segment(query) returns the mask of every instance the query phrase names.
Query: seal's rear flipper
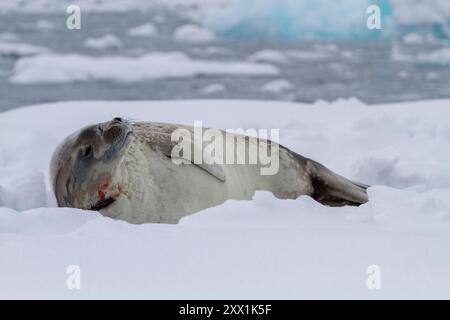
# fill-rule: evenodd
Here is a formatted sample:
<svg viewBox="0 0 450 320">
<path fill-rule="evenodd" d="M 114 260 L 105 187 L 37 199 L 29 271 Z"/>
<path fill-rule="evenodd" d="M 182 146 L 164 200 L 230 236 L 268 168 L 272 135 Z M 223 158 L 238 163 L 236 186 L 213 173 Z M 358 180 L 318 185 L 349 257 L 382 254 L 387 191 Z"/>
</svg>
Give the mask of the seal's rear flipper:
<svg viewBox="0 0 450 320">
<path fill-rule="evenodd" d="M 319 163 L 312 160 L 308 159 L 306 165 L 312 179 L 312 183 L 314 191 L 311 195 L 315 200 L 325 205 L 332 206 L 336 206 L 353 205 L 358 206 L 369 201 L 366 190 L 370 186 L 360 183 L 353 182 L 333 172 Z"/>
</svg>

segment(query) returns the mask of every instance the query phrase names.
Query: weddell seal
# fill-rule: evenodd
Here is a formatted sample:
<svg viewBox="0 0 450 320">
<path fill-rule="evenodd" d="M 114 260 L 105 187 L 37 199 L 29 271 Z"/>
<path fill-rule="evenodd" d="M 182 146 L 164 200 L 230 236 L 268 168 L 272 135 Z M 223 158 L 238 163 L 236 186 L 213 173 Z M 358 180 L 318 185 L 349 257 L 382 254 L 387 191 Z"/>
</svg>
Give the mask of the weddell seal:
<svg viewBox="0 0 450 320">
<path fill-rule="evenodd" d="M 229 199 L 251 200 L 256 190 L 271 191 L 277 198 L 294 199 L 302 195 L 310 196 L 322 204 L 332 206 L 359 205 L 368 201 L 366 190 L 368 186 L 360 183 L 353 182 L 331 171 L 319 163 L 304 157 L 272 141 L 218 130 L 180 125 L 148 122 L 132 122 L 119 117 L 107 122 L 87 126 L 67 137 L 56 149 L 51 160 L 50 174 L 52 185 L 58 206 L 100 211 L 102 215 L 135 223 L 159 222 L 164 223 L 177 223 L 181 217 L 221 204 Z M 209 144 L 195 137 L 200 133 L 201 137 L 209 136 Z M 256 161 L 255 153 L 267 161 Z M 272 154 L 271 159 L 266 156 Z"/>
</svg>

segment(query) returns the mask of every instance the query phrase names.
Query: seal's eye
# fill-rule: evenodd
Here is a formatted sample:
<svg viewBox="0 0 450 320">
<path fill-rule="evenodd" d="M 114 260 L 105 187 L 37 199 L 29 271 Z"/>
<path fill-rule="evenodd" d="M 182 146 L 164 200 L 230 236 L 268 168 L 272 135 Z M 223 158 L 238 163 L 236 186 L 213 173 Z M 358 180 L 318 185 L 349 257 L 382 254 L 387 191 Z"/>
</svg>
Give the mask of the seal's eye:
<svg viewBox="0 0 450 320">
<path fill-rule="evenodd" d="M 89 145 L 85 147 L 83 151 L 83 156 L 86 157 L 90 157 L 92 155 L 93 149 L 91 145 Z"/>
</svg>

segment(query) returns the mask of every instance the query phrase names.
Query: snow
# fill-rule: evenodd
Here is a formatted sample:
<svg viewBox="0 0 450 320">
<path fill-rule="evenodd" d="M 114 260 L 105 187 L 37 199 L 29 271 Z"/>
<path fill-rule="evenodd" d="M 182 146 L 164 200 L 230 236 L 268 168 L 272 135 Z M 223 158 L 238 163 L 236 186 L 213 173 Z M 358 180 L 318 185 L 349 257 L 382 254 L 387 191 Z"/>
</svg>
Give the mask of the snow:
<svg viewBox="0 0 450 320">
<path fill-rule="evenodd" d="M 12 56 L 16 57 L 29 56 L 47 52 L 49 51 L 48 49 L 43 47 L 25 43 L 2 41 L 0 39 L 0 56 Z"/>
<path fill-rule="evenodd" d="M 189 25 L 184 25 L 177 28 L 174 32 L 174 39 L 180 42 L 199 43 L 205 43 L 210 42 L 215 40 L 215 34 L 210 31 L 206 29 L 200 27 L 196 25 L 188 24 Z"/>
<path fill-rule="evenodd" d="M 39 105 L 18 109 L 0 114 L 0 136 L 4 137 L 0 146 L 0 222 L 0 298 L 234 298 L 370 298 L 450 298 L 450 167 L 450 128 L 450 99 L 369 106 L 355 99 L 310 104 L 230 100 L 158 101 L 78 101 Z M 48 183 L 48 163 L 55 146 L 71 132 L 86 124 L 107 120 L 115 116 L 122 116 L 137 120 L 172 122 L 192 125 L 195 120 L 202 120 L 205 126 L 223 128 L 280 128 L 280 142 L 303 155 L 324 163 L 333 170 L 352 179 L 371 184 L 368 203 L 359 207 L 332 208 L 323 206 L 308 197 L 291 200 L 277 200 L 270 193 L 258 192 L 252 201 L 230 201 L 185 218 L 177 225 L 152 224 L 133 225 L 103 217 L 97 213 L 55 207 Z M 367 290 L 367 267 L 374 264 L 381 268 L 381 290 Z M 70 290 L 66 287 L 67 267 L 78 265 L 81 271 L 81 290 Z"/>
<path fill-rule="evenodd" d="M 44 176 L 41 172 L 35 171 L 28 172 L 20 172 L 4 179 L 0 179 L 0 206 L 14 208 L 20 211 L 22 211 L 34 208 L 45 206 L 47 200 L 47 196 L 45 186 Z M 22 192 L 17 192 L 18 189 Z"/>
<path fill-rule="evenodd" d="M 123 44 L 121 40 L 116 36 L 112 34 L 108 34 L 103 36 L 95 38 L 93 37 L 88 38 L 84 41 L 84 45 L 89 48 L 100 50 L 119 48 L 123 46 Z"/>
<path fill-rule="evenodd" d="M 225 62 L 193 59 L 183 53 L 175 52 L 154 52 L 136 58 L 123 56 L 111 57 L 98 57 L 74 54 L 44 54 L 34 57 L 19 59 L 16 63 L 13 76 L 9 80 L 14 83 L 67 83 L 79 81 L 100 80 L 111 80 L 121 82 L 130 82 L 166 78 L 186 78 L 198 76 L 216 76 L 220 75 L 237 76 L 243 75 L 250 76 L 269 76 L 278 74 L 279 70 L 274 66 L 266 64 L 232 61 Z"/>
<path fill-rule="evenodd" d="M 132 36 L 139 37 L 152 37 L 156 35 L 157 33 L 157 29 L 155 25 L 151 23 L 147 23 L 142 25 L 129 29 L 127 33 Z"/>
</svg>

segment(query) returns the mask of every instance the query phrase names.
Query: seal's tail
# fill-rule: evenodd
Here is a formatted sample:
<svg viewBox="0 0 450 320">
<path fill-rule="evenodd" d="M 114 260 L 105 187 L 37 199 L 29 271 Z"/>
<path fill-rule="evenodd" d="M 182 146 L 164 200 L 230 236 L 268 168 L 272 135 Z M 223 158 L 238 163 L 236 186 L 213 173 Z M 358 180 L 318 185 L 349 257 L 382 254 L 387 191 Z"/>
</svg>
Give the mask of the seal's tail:
<svg viewBox="0 0 450 320">
<path fill-rule="evenodd" d="M 364 184 L 351 181 L 333 172 L 321 164 L 309 159 L 307 161 L 307 168 L 310 173 L 312 180 L 312 184 L 314 189 L 311 195 L 315 200 L 325 205 L 332 206 L 338 206 L 351 205 L 358 206 L 368 201 L 368 196 L 366 191 L 369 186 Z"/>
</svg>

